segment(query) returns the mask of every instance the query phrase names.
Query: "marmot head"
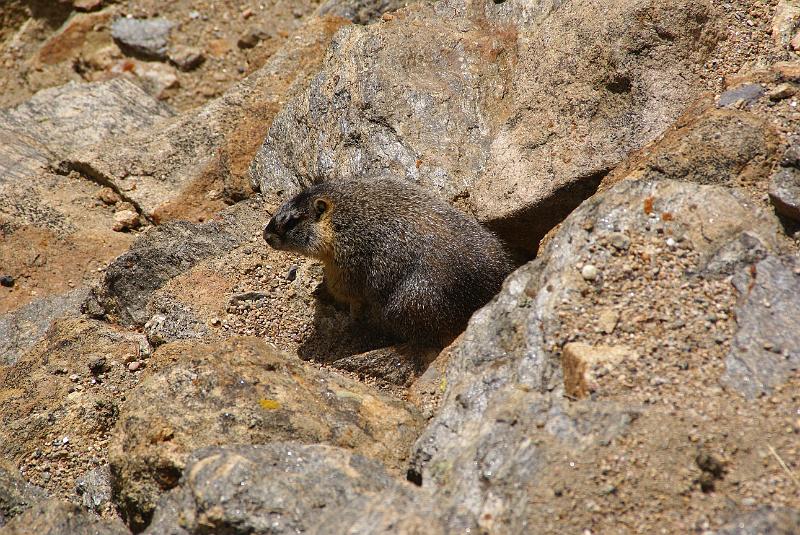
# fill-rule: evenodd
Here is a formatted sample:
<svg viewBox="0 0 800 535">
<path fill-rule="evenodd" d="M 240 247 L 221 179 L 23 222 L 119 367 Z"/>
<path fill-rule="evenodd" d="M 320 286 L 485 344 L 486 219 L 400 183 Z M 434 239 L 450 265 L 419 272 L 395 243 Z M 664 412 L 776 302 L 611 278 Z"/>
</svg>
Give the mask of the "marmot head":
<svg viewBox="0 0 800 535">
<path fill-rule="evenodd" d="M 330 215 L 333 208 L 333 203 L 329 196 L 324 194 L 322 184 L 310 188 L 284 203 L 271 218 L 263 232 L 264 240 L 274 249 L 293 252 L 317 258 L 324 258 L 332 247 L 331 239 L 333 234 L 329 232 Z"/>
</svg>

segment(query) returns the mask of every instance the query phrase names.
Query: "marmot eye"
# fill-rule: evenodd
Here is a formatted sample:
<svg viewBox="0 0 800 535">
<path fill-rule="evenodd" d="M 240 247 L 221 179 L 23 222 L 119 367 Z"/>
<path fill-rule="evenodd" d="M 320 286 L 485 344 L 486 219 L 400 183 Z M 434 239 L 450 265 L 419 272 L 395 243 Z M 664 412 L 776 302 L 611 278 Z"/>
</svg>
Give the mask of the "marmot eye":
<svg viewBox="0 0 800 535">
<path fill-rule="evenodd" d="M 323 199 L 318 199 L 314 201 L 314 207 L 317 214 L 317 215 L 321 215 L 322 214 L 328 209 L 328 203 Z"/>
</svg>

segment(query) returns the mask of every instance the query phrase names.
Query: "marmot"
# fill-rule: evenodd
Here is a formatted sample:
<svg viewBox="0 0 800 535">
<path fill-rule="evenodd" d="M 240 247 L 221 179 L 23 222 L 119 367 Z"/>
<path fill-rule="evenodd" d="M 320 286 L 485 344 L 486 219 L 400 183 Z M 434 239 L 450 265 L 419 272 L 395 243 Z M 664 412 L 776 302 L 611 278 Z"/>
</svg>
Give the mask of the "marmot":
<svg viewBox="0 0 800 535">
<path fill-rule="evenodd" d="M 476 221 L 412 183 L 386 178 L 331 181 L 313 185 L 281 206 L 264 229 L 263 238 L 273 248 L 297 253 L 323 261 L 326 286 L 335 299 L 350 305 L 351 314 L 357 316 L 369 310 L 381 329 L 405 341 L 423 344 L 446 344 L 462 331 L 473 312 L 488 302 L 500 289 L 503 281 L 513 268 L 510 255 L 495 235 Z"/>
</svg>

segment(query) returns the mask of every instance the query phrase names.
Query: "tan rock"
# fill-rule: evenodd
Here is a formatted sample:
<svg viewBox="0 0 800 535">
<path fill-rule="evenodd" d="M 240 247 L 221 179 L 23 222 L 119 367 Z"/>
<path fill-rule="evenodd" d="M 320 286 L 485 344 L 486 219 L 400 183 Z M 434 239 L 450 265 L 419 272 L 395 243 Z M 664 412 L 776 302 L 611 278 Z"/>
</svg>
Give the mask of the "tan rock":
<svg viewBox="0 0 800 535">
<path fill-rule="evenodd" d="M 775 10 L 772 27 L 772 36 L 775 44 L 781 47 L 786 47 L 794 36 L 795 30 L 800 22 L 800 4 L 795 0 L 780 0 Z"/>
<path fill-rule="evenodd" d="M 239 443 L 260 444 L 282 440 L 336 445 L 381 461 L 397 474 L 404 473 L 409 450 L 423 422 L 418 413 L 409 405 L 342 375 L 303 364 L 297 357 L 281 352 L 257 338 L 235 338 L 221 343 L 207 345 L 194 342 L 177 342 L 161 346 L 150 360 L 138 387 L 128 395 L 109 447 L 109 459 L 119 487 L 120 506 L 128 521 L 137 527 L 145 524 L 161 492 L 176 485 L 190 453 L 199 447 Z"/>
<path fill-rule="evenodd" d="M 108 22 L 114 14 L 110 9 L 102 12 L 92 13 L 76 13 L 71 17 L 51 36 L 42 45 L 33 60 L 34 64 L 41 64 L 48 65 L 62 62 L 78 55 L 86 46 L 91 47 L 110 42 L 110 38 L 95 31 L 95 28 Z"/>
<path fill-rule="evenodd" d="M 132 210 L 122 210 L 115 213 L 113 229 L 114 231 L 121 232 L 137 228 L 140 226 L 140 222 L 138 213 Z"/>
<path fill-rule="evenodd" d="M 624 361 L 636 360 L 639 356 L 632 350 L 624 346 L 609 346 L 601 345 L 593 346 L 581 343 L 570 343 L 564 346 L 562 357 L 562 366 L 564 377 L 564 384 L 567 395 L 577 398 L 583 398 L 598 389 L 598 380 Z"/>
</svg>

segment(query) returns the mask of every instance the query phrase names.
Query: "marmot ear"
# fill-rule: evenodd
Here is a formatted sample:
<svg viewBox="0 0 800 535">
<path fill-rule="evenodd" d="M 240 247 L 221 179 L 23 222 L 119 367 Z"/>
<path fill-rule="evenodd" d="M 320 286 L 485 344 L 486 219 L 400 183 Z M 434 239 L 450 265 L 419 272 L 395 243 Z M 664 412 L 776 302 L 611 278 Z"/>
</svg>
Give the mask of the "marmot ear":
<svg viewBox="0 0 800 535">
<path fill-rule="evenodd" d="M 314 208 L 318 217 L 328 210 L 329 206 L 327 201 L 323 198 L 319 198 L 314 201 Z"/>
</svg>

